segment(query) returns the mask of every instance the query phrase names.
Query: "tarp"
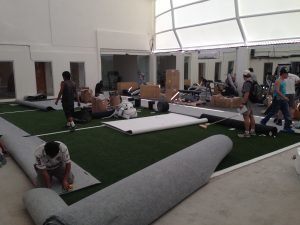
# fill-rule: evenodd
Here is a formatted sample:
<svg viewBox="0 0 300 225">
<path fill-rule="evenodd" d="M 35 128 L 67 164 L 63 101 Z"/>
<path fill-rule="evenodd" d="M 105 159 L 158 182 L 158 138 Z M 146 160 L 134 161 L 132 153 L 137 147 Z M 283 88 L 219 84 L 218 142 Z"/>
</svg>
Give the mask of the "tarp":
<svg viewBox="0 0 300 225">
<path fill-rule="evenodd" d="M 144 133 L 173 128 L 203 123 L 207 122 L 207 119 L 204 118 L 200 119 L 188 116 L 172 113 L 167 114 L 138 118 L 126 120 L 121 120 L 109 122 L 102 123 L 109 127 L 113 128 L 130 135 L 134 135 Z"/>
<path fill-rule="evenodd" d="M 39 109 L 45 111 L 58 110 L 62 110 L 62 104 L 60 100 L 56 106 L 55 101 L 56 101 L 55 99 L 42 101 L 29 101 L 18 99 L 17 98 L 16 103 L 22 105 Z M 82 103 L 81 102 L 81 106 L 87 106 L 90 104 Z M 76 104 L 75 102 L 74 107 L 77 107 L 77 103 Z"/>
</svg>

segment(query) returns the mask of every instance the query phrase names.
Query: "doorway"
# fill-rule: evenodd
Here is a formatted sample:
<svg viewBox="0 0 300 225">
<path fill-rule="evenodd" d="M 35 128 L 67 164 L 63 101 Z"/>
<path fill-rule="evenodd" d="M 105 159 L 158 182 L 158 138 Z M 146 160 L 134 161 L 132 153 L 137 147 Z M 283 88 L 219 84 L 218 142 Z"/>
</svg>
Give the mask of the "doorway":
<svg viewBox="0 0 300 225">
<path fill-rule="evenodd" d="M 84 62 L 71 62 L 70 65 L 70 70 L 72 77 L 72 79 L 75 83 L 78 89 L 79 88 L 85 87 L 85 67 Z"/>
<path fill-rule="evenodd" d="M 264 67 L 263 82 L 264 85 L 271 85 L 270 81 L 271 83 L 272 81 L 272 77 L 273 63 L 264 63 Z"/>
<path fill-rule="evenodd" d="M 205 63 L 199 63 L 198 66 L 198 83 L 200 83 L 203 79 L 204 77 L 205 79 Z"/>
<path fill-rule="evenodd" d="M 221 62 L 216 62 L 215 64 L 215 68 L 214 81 L 219 82 L 221 81 Z"/>
<path fill-rule="evenodd" d="M 53 79 L 51 62 L 35 62 L 36 83 L 37 93 L 38 94 L 43 94 L 49 96 L 53 96 Z"/>
</svg>

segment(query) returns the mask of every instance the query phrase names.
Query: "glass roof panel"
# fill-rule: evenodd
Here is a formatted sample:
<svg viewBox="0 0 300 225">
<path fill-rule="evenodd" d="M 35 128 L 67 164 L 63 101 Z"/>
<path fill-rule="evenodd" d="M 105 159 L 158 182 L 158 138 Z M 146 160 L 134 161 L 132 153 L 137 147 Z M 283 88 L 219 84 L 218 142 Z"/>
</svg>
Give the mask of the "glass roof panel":
<svg viewBox="0 0 300 225">
<path fill-rule="evenodd" d="M 156 35 L 156 49 L 178 49 L 180 47 L 178 43 L 175 35 L 173 31 L 169 31 L 171 32 L 167 32 L 159 34 Z"/>
<path fill-rule="evenodd" d="M 156 33 L 163 31 L 172 29 L 172 21 L 171 12 L 170 12 L 163 14 L 158 17 L 157 16 L 156 23 Z"/>
<path fill-rule="evenodd" d="M 201 26 L 193 27 L 182 29 L 178 29 L 177 32 L 183 48 L 186 48 L 200 46 L 214 45 L 229 44 L 242 43 L 244 42 L 236 20 L 231 20 L 233 21 L 229 21 L 218 23 Z"/>
<path fill-rule="evenodd" d="M 279 0 L 240 0 L 238 1 L 240 16 L 252 15 L 254 14 L 269 13 L 274 12 L 291 10 L 300 9 L 300 0 L 283 0 L 285 1 Z"/>
<path fill-rule="evenodd" d="M 241 20 L 242 25 L 248 42 L 255 41 L 259 41 L 285 39 L 291 39 L 300 37 L 300 29 L 296 29 L 298 26 L 298 21 L 300 21 L 300 12 L 296 12 L 298 13 L 294 13 L 278 14 L 265 16 L 245 18 Z"/>
<path fill-rule="evenodd" d="M 212 1 L 207 1 L 185 7 L 179 8 L 174 10 L 175 27 L 179 27 L 193 25 L 203 23 L 220 20 L 227 19 L 235 17 L 235 9 L 234 0 L 221 0 L 223 1 L 215 0 L 210 0 Z"/>
<path fill-rule="evenodd" d="M 155 15 L 158 15 L 162 13 L 171 9 L 170 0 L 156 0 L 155 7 Z"/>
<path fill-rule="evenodd" d="M 173 7 L 176 7 L 188 4 L 199 1 L 200 0 L 172 0 L 173 2 Z"/>
</svg>

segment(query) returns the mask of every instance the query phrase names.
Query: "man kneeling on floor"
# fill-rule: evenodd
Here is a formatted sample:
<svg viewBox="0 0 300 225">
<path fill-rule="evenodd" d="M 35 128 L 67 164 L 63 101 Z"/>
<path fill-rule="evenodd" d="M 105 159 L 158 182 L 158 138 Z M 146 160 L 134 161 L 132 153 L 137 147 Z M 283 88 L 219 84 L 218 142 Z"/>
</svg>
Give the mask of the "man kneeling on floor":
<svg viewBox="0 0 300 225">
<path fill-rule="evenodd" d="M 51 188 L 53 182 L 52 178 L 55 177 L 61 183 L 63 190 L 67 191 L 71 189 L 74 179 L 74 175 L 71 172 L 71 162 L 69 152 L 67 146 L 61 142 L 57 141 L 52 141 L 41 145 L 36 149 L 35 154 L 36 162 L 34 166 L 37 173 L 37 187 L 44 187 Z"/>
</svg>

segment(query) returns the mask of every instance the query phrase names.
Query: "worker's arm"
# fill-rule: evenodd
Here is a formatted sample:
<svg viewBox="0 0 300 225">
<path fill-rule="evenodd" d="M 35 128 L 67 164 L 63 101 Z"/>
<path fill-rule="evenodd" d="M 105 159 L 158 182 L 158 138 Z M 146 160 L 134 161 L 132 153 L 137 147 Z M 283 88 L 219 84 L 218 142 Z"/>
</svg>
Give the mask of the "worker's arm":
<svg viewBox="0 0 300 225">
<path fill-rule="evenodd" d="M 55 102 L 55 103 L 57 106 L 58 102 L 60 99 L 62 95 L 64 87 L 64 82 L 62 81 L 60 85 L 60 90 L 57 98 Z"/>
<path fill-rule="evenodd" d="M 41 170 L 41 174 L 42 176 L 44 181 L 47 188 L 51 188 L 51 180 L 49 174 L 46 169 L 41 169 L 40 172 Z"/>
<path fill-rule="evenodd" d="M 68 190 L 69 188 L 68 178 L 70 174 L 71 170 L 71 162 L 67 163 L 66 164 L 64 174 L 62 185 L 64 190 Z"/>
</svg>

